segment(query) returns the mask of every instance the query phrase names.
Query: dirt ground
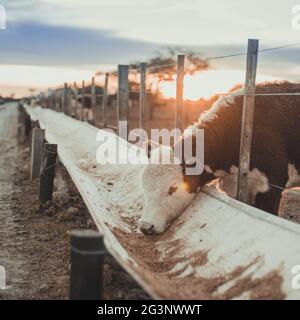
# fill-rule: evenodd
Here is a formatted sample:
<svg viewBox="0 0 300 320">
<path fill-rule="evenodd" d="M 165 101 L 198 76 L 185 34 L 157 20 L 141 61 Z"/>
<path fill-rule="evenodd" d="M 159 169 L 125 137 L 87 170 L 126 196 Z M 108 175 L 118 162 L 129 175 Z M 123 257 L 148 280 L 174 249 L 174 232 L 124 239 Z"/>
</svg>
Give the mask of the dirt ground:
<svg viewBox="0 0 300 320">
<path fill-rule="evenodd" d="M 69 231 L 76 229 L 96 229 L 87 209 L 66 171 L 62 166 L 58 165 L 56 169 L 54 200 L 50 207 L 39 207 L 38 202 L 38 181 L 30 181 L 29 176 L 30 153 L 29 146 L 29 139 L 23 142 L 17 142 L 17 112 L 15 105 L 1 106 L 0 113 L 0 264 L 6 268 L 6 290 L 0 290 L 0 299 L 68 299 L 69 279 Z M 105 299 L 146 299 L 150 298 L 128 274 L 122 270 L 112 257 L 107 256 L 104 268 L 104 279 L 105 283 L 104 294 Z"/>
</svg>

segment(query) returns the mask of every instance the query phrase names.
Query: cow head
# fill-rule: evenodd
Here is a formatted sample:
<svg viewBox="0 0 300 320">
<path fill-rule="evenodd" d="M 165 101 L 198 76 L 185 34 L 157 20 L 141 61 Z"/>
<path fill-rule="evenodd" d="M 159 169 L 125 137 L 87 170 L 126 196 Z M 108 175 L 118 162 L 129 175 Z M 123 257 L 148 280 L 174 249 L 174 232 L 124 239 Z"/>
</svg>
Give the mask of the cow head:
<svg viewBox="0 0 300 320">
<path fill-rule="evenodd" d="M 150 163 L 145 166 L 142 176 L 142 181 L 145 197 L 145 204 L 144 211 L 139 223 L 140 230 L 145 234 L 159 234 L 166 230 L 172 221 L 181 214 L 184 210 L 192 201 L 194 197 L 194 193 L 189 192 L 188 187 L 184 181 L 183 170 L 181 164 L 174 164 L 174 153 L 172 148 L 164 146 L 160 146 L 151 152 Z"/>
</svg>

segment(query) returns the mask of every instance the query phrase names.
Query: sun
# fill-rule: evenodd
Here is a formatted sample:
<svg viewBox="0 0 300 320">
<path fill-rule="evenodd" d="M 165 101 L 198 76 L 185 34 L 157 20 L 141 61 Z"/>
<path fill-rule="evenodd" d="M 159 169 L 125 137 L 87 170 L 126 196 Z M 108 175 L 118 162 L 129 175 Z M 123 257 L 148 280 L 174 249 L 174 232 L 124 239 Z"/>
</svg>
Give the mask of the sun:
<svg viewBox="0 0 300 320">
<path fill-rule="evenodd" d="M 235 85 L 244 83 L 245 75 L 245 70 L 227 69 L 216 69 L 214 70 L 209 70 L 193 75 L 186 75 L 184 81 L 184 98 L 187 100 L 191 100 L 195 101 L 201 98 L 208 99 L 217 94 L 225 93 L 232 89 Z M 165 98 L 176 98 L 176 81 L 170 82 L 165 81 L 160 83 L 160 89 L 162 93 Z M 261 74 L 257 76 L 257 82 L 280 80 L 281 79 L 267 75 Z"/>
</svg>

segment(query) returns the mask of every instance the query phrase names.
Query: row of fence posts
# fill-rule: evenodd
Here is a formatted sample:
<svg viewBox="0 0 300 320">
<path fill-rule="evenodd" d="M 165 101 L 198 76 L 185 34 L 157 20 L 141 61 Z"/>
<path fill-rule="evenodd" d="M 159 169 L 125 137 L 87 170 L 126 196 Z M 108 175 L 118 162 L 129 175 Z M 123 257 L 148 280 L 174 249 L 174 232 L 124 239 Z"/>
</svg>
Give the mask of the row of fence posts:
<svg viewBox="0 0 300 320">
<path fill-rule="evenodd" d="M 69 294 L 70 299 L 75 300 L 98 300 L 103 299 L 103 268 L 105 257 L 107 253 L 105 248 L 103 235 L 93 230 L 75 230 L 70 232 L 70 271 Z M 55 170 L 57 163 L 58 154 L 57 150 L 58 146 L 55 144 L 46 143 L 45 136 L 45 130 L 40 128 L 38 121 L 31 121 L 30 117 L 26 112 L 24 107 L 21 103 L 19 106 L 19 122 L 18 137 L 19 141 L 23 143 L 31 139 L 30 149 L 31 153 L 30 176 L 30 180 L 39 179 L 39 202 L 41 206 L 46 206 L 52 202 L 54 184 Z"/>
<path fill-rule="evenodd" d="M 100 299 L 102 296 L 102 281 L 103 259 L 105 252 L 103 237 L 96 232 L 87 230 L 89 231 L 76 231 L 71 233 L 71 266 L 70 299 Z M 239 168 L 238 183 L 238 198 L 240 201 L 247 202 L 247 183 L 249 170 L 254 108 L 255 81 L 258 55 L 258 40 L 249 39 L 248 44 L 246 76 L 243 109 L 241 136 Z M 52 200 L 53 184 L 57 155 L 57 145 L 44 143 L 45 135 L 44 129 L 34 128 L 32 136 L 31 159 L 31 177 L 33 179 L 39 176 L 40 180 L 40 193 L 39 198 L 41 204 Z M 129 80 L 128 82 L 129 69 L 129 65 L 118 65 L 118 90 L 117 121 L 128 120 L 129 112 L 128 104 L 129 96 Z M 179 55 L 177 59 L 177 75 L 176 98 L 175 127 L 183 130 L 183 87 L 185 55 Z M 140 93 L 140 127 L 145 128 L 145 122 L 146 68 L 146 64 L 142 63 L 140 69 L 141 78 Z M 102 105 L 102 126 L 107 127 L 106 121 L 107 91 L 108 73 L 106 74 L 105 81 L 104 97 Z M 25 134 L 29 134 L 28 123 L 31 119 L 21 107 L 21 114 L 23 114 L 23 123 Z M 68 88 L 65 83 L 64 90 L 64 105 L 63 112 L 69 113 L 68 97 Z M 96 110 L 96 94 L 94 78 L 92 84 L 92 107 Z M 85 84 L 83 81 L 82 86 L 82 96 L 84 99 L 84 92 Z M 50 107 L 51 103 L 48 100 L 46 105 Z"/>
<path fill-rule="evenodd" d="M 63 89 L 49 90 L 47 94 L 42 92 L 41 97 L 41 103 L 48 108 L 57 110 L 57 104 L 59 107 L 58 109 L 69 115 L 76 116 L 70 112 L 71 97 L 71 89 L 73 91 L 75 106 L 74 110 L 77 110 L 78 100 L 80 97 L 82 106 L 80 120 L 84 120 L 85 97 L 90 97 L 91 101 L 91 108 L 93 116 L 92 122 L 93 124 L 102 128 L 108 128 L 118 131 L 118 125 L 111 125 L 107 123 L 108 93 L 109 72 L 105 74 L 101 106 L 97 106 L 97 93 L 94 76 L 92 79 L 90 93 L 86 93 L 86 86 L 85 81 L 82 81 L 81 92 L 81 96 L 79 96 L 77 84 L 74 82 L 74 90 L 65 82 Z M 130 69 L 128 65 L 118 65 L 118 73 L 117 110 L 116 114 L 117 124 L 121 121 L 129 121 L 129 71 Z M 184 125 L 183 90 L 185 55 L 177 55 L 177 74 L 176 97 L 176 102 L 174 127 L 182 130 Z M 139 125 L 141 129 L 145 129 L 146 125 L 146 105 L 146 83 L 147 67 L 146 63 L 141 63 L 139 69 L 140 79 L 139 102 Z"/>
</svg>

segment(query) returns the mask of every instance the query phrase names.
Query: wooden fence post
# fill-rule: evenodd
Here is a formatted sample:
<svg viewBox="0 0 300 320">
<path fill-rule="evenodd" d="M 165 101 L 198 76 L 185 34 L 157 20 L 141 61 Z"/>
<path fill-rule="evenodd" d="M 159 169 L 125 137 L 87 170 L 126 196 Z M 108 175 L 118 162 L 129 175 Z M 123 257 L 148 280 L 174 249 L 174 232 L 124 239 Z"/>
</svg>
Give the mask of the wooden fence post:
<svg viewBox="0 0 300 320">
<path fill-rule="evenodd" d="M 44 143 L 43 155 L 43 159 L 40 176 L 39 195 L 39 202 L 42 204 L 48 201 L 52 201 L 53 188 L 54 182 L 55 171 L 57 155 L 57 145 L 55 144 L 50 144 L 46 143 L 45 145 Z"/>
<path fill-rule="evenodd" d="M 75 118 L 77 119 L 78 115 L 78 91 L 77 84 L 78 83 L 74 82 L 74 107 Z"/>
<path fill-rule="evenodd" d="M 45 91 L 45 108 L 49 108 L 49 102 L 48 91 Z"/>
<path fill-rule="evenodd" d="M 241 131 L 240 146 L 239 163 L 238 180 L 237 199 L 241 201 L 246 203 L 248 199 L 248 194 L 247 190 L 248 178 L 250 162 L 250 158 L 252 138 L 252 133 L 254 113 L 256 72 L 257 66 L 258 55 L 259 41 L 254 39 L 249 39 L 248 42 L 247 61 L 246 72 L 245 93 L 243 103 L 243 110 Z"/>
<path fill-rule="evenodd" d="M 105 76 L 105 80 L 103 93 L 102 106 L 102 119 L 103 127 L 106 128 L 107 124 L 107 110 L 108 92 L 108 87 L 109 73 L 106 73 Z"/>
<path fill-rule="evenodd" d="M 53 109 L 56 110 L 57 110 L 57 89 L 53 89 Z"/>
<path fill-rule="evenodd" d="M 25 130 L 25 112 L 24 107 L 22 103 L 19 103 L 18 106 L 18 141 L 20 142 L 24 142 Z"/>
<path fill-rule="evenodd" d="M 183 128 L 183 87 L 184 73 L 184 69 L 185 55 L 178 55 L 177 58 L 177 70 L 176 91 L 176 101 L 175 122 L 175 128 L 178 129 L 182 130 Z"/>
<path fill-rule="evenodd" d="M 45 136 L 45 130 L 38 128 L 33 128 L 32 136 L 31 151 L 31 167 L 30 176 L 31 180 L 35 180 L 34 179 L 39 177 L 40 175 L 41 168 L 43 155 L 43 148 Z"/>
<path fill-rule="evenodd" d="M 68 111 L 69 106 L 68 97 L 69 99 L 68 94 L 68 87 L 67 83 L 64 83 L 63 96 L 63 111 L 65 114 L 69 114 L 69 109 Z"/>
<path fill-rule="evenodd" d="M 84 121 L 84 117 L 85 105 L 85 82 L 83 79 L 82 84 L 82 93 L 81 91 L 82 103 L 81 118 L 82 121 Z"/>
<path fill-rule="evenodd" d="M 70 254 L 71 265 L 70 274 L 70 299 L 75 300 L 99 300 L 103 299 L 102 289 L 103 277 L 103 268 L 105 253 L 105 247 L 102 235 L 95 231 L 91 230 L 78 230 L 71 232 L 71 238 L 70 243 L 71 247 Z"/>
<path fill-rule="evenodd" d="M 129 84 L 128 77 L 129 69 L 128 65 L 118 65 L 118 97 L 117 116 L 117 120 L 118 134 L 120 134 L 119 129 L 119 122 L 122 121 L 128 121 L 129 110 L 128 106 L 129 94 Z"/>
<path fill-rule="evenodd" d="M 53 107 L 52 103 L 52 99 L 53 97 L 51 93 L 51 89 L 48 89 L 47 92 L 47 108 L 52 109 Z"/>
<path fill-rule="evenodd" d="M 59 110 L 62 111 L 63 111 L 63 91 L 60 87 L 59 91 L 60 93 Z"/>
<path fill-rule="evenodd" d="M 91 101 L 92 117 L 92 121 L 94 125 L 99 119 L 96 106 L 96 92 L 95 79 L 96 78 L 92 77 L 91 92 Z"/>
<path fill-rule="evenodd" d="M 146 63 L 141 63 L 140 68 L 140 124 L 140 129 L 145 129 L 145 119 L 146 93 Z"/>
<path fill-rule="evenodd" d="M 39 99 L 39 104 L 40 104 L 43 109 L 44 107 L 44 93 L 42 92 L 40 92 Z"/>
<path fill-rule="evenodd" d="M 59 111 L 59 90 L 57 87 L 55 90 L 55 110 L 58 111 Z"/>
<path fill-rule="evenodd" d="M 24 130 L 25 136 L 26 138 L 30 137 L 31 125 L 31 119 L 29 115 L 25 110 L 24 113 L 24 122 L 25 132 Z"/>
</svg>

